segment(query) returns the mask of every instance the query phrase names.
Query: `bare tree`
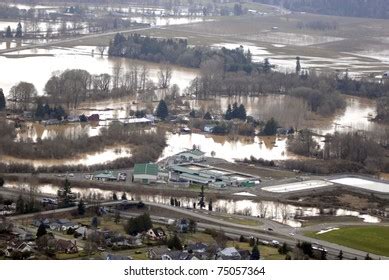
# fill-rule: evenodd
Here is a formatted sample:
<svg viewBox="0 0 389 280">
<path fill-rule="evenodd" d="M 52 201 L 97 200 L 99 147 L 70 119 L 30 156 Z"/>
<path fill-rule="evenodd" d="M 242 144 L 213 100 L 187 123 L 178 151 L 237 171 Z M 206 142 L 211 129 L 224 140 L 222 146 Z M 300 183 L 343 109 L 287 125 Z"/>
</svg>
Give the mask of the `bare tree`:
<svg viewBox="0 0 389 280">
<path fill-rule="evenodd" d="M 163 63 L 160 67 L 160 69 L 158 73 L 159 84 L 160 88 L 165 89 L 169 87 L 172 76 L 172 69 L 171 65 L 167 63 Z"/>
<path fill-rule="evenodd" d="M 107 48 L 106 46 L 97 46 L 96 49 L 100 54 L 101 57 L 103 57 L 105 52 Z"/>
</svg>

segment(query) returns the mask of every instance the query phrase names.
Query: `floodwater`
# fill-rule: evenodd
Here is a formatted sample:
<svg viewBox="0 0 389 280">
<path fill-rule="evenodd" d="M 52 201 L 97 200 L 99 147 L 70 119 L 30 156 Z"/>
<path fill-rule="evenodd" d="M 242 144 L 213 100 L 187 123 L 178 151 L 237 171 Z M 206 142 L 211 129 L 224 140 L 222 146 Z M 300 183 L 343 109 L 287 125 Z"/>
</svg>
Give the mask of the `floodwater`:
<svg viewBox="0 0 389 280">
<path fill-rule="evenodd" d="M 268 96 L 235 98 L 219 97 L 212 101 L 190 100 L 191 107 L 202 108 L 215 112 L 223 112 L 222 108 L 227 108 L 227 105 L 236 102 L 244 104 L 249 115 L 265 120 L 275 117 L 285 127 L 291 126 L 300 128 L 309 127 L 322 135 L 339 131 L 347 132 L 358 129 L 367 130 L 386 128 L 387 126 L 376 124 L 369 121 L 370 115 L 375 116 L 375 105 L 372 101 L 360 98 L 346 97 L 347 108 L 331 118 L 322 118 L 311 120 L 310 115 L 306 113 L 303 105 L 300 100 L 292 97 L 279 95 L 266 95 Z M 213 151 L 216 157 L 231 161 L 238 159 L 250 158 L 252 156 L 269 160 L 284 160 L 296 157 L 286 151 L 286 137 L 251 137 L 210 135 L 198 133 L 186 134 L 177 134 L 167 133 L 167 145 L 160 159 L 168 157 L 187 149 L 191 149 L 194 145 L 199 146 L 209 157 Z M 31 139 L 35 142 L 38 138 L 45 139 L 60 136 L 75 138 L 86 134 L 90 136 L 99 135 L 101 129 L 110 123 L 110 119 L 121 119 L 128 118 L 130 110 L 142 109 L 145 104 L 137 104 L 132 96 L 115 100 L 108 100 L 83 104 L 74 114 L 99 114 L 102 121 L 90 124 L 83 124 L 77 123 L 73 124 L 46 126 L 36 123 L 28 123 L 19 131 L 17 140 Z M 100 158 L 102 164 L 111 158 L 104 159 Z"/>
<path fill-rule="evenodd" d="M 164 159 L 168 157 L 193 147 L 193 145 L 199 146 L 202 151 L 206 153 L 206 156 L 211 157 L 211 153 L 215 151 L 215 157 L 223 159 L 232 162 L 237 159 L 249 158 L 253 156 L 257 158 L 262 158 L 268 160 L 282 160 L 294 157 L 286 151 L 286 138 L 266 137 L 242 137 L 240 136 L 235 139 L 230 139 L 226 136 L 211 135 L 199 134 L 195 133 L 189 134 L 168 134 L 167 136 L 167 146 L 164 150 L 160 159 Z"/>
<path fill-rule="evenodd" d="M 312 207 L 299 207 L 289 204 L 285 204 L 272 201 L 255 201 L 248 199 L 240 199 L 237 197 L 234 199 L 213 199 L 213 210 L 217 212 L 267 218 L 273 220 L 295 227 L 301 227 L 301 221 L 296 219 L 297 216 L 302 218 L 316 216 L 320 216 L 320 209 Z M 95 188 L 81 188 L 73 187 L 72 190 L 79 197 L 90 199 L 94 197 L 98 199 L 106 199 L 108 200 L 112 198 L 112 191 L 103 190 Z M 169 205 L 171 197 L 166 195 L 151 195 L 126 192 L 128 199 L 137 201 L 150 202 L 161 204 Z M 364 222 L 371 223 L 378 223 L 381 221 L 379 218 L 368 215 L 362 215 L 356 211 L 351 211 L 343 209 L 336 209 L 336 216 L 353 216 L 361 218 Z M 59 187 L 49 184 L 37 186 L 39 193 L 45 194 L 56 195 Z M 182 207 L 187 207 L 192 208 L 197 199 L 190 197 L 176 197 L 180 202 Z M 15 189 L 29 190 L 29 185 L 22 183 L 6 183 L 4 187 Z"/>
<path fill-rule="evenodd" d="M 1 155 L 0 158 L 1 162 L 11 164 L 9 163 L 24 164 L 30 164 L 36 168 L 43 167 L 48 167 L 64 165 L 73 166 L 79 165 L 90 166 L 99 164 L 108 163 L 117 159 L 131 157 L 131 149 L 129 148 L 119 146 L 119 147 L 110 148 L 106 148 L 101 152 L 94 153 L 82 155 L 81 153 L 77 158 L 63 159 L 23 159 Z"/>
<path fill-rule="evenodd" d="M 5 56 L 0 56 L 0 78 L 1 76 L 0 86 L 7 95 L 12 86 L 22 81 L 33 83 L 41 96 L 44 92 L 44 86 L 51 76 L 53 72 L 62 71 L 69 69 L 82 69 L 96 75 L 105 73 L 112 74 L 113 68 L 117 65 L 121 65 L 123 70 L 128 70 L 129 66 L 135 64 L 144 65 L 148 65 L 150 79 L 158 84 L 158 73 L 160 68 L 159 64 L 122 58 L 101 57 L 97 52 L 93 46 L 81 46 L 70 49 L 66 48 L 32 49 L 9 53 Z M 188 86 L 193 79 L 197 76 L 198 72 L 196 69 L 189 69 L 172 65 L 173 72 L 171 84 L 177 84 L 182 90 Z M 94 49 L 95 54 L 91 55 Z"/>
</svg>

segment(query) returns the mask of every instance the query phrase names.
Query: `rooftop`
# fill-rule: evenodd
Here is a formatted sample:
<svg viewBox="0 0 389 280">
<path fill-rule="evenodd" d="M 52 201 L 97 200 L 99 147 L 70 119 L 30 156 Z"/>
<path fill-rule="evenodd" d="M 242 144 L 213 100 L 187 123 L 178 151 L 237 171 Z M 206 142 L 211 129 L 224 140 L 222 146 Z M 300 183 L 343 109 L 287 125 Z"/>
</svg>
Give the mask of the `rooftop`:
<svg viewBox="0 0 389 280">
<path fill-rule="evenodd" d="M 157 164 L 145 163 L 147 164 L 135 164 L 134 169 L 134 175 L 152 175 L 157 176 L 158 174 L 159 168 Z"/>
</svg>

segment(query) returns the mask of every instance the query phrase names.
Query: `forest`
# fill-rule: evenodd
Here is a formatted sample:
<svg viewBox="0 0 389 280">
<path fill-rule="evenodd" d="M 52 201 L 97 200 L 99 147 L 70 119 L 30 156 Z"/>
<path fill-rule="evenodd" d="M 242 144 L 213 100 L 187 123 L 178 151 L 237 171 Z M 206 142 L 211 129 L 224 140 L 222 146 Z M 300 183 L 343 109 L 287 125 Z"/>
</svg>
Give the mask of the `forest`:
<svg viewBox="0 0 389 280">
<path fill-rule="evenodd" d="M 245 53 L 242 48 L 231 49 L 223 48 L 219 49 L 206 47 L 189 47 L 186 39 L 160 39 L 147 36 L 142 36 L 139 34 L 130 34 L 127 38 L 119 32 L 110 43 L 108 52 L 110 56 L 127 57 L 127 58 L 144 60 L 158 63 L 163 62 L 180 65 L 185 67 L 198 68 L 205 62 L 211 58 L 222 60 L 225 72 L 234 72 L 243 71 L 250 74 L 255 68 L 264 68 L 264 64 L 252 62 L 251 52 Z"/>
</svg>

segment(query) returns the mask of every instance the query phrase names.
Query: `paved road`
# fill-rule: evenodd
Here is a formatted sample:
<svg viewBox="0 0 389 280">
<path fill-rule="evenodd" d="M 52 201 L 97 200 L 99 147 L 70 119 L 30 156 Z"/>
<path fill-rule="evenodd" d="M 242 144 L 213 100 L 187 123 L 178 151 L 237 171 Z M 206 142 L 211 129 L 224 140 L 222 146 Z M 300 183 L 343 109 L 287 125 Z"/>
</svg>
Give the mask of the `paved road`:
<svg viewBox="0 0 389 280">
<path fill-rule="evenodd" d="M 304 236 L 301 231 L 296 230 L 289 226 L 265 219 L 261 219 L 257 220 L 263 223 L 263 225 L 259 226 L 242 225 L 222 220 L 208 211 L 181 208 L 150 202 L 145 202 L 146 205 L 157 207 L 175 212 L 181 214 L 186 217 L 191 217 L 199 220 L 199 227 L 221 230 L 229 234 L 248 236 L 252 236 L 264 240 L 276 240 L 282 243 L 284 242 L 293 247 L 299 241 L 306 241 L 312 243 L 316 243 L 321 245 L 328 250 L 328 255 L 337 256 L 340 250 L 342 250 L 345 258 L 355 258 L 362 259 L 366 256 L 366 252 L 350 248 L 336 244 Z M 58 209 L 41 212 L 38 215 L 46 215 L 70 211 L 77 209 L 77 207 L 72 207 L 70 208 Z M 31 218 L 37 215 L 37 213 L 30 214 L 21 215 L 9 217 L 12 220 L 17 220 Z M 101 202 L 100 206 L 113 206 L 121 203 L 122 201 Z M 369 255 L 375 259 L 389 259 L 388 257 L 371 254 Z M 266 231 L 267 228 L 272 228 L 273 232 Z M 124 216 L 128 214 L 127 212 L 120 212 Z M 161 220 L 167 217 L 155 217 Z M 290 235 L 291 232 L 295 232 L 293 236 Z M 336 225 L 344 225 L 341 223 L 337 223 Z M 88 208 L 93 205 L 87 205 Z"/>
<path fill-rule="evenodd" d="M 319 244 L 326 248 L 329 254 L 338 255 L 340 250 L 342 250 L 346 258 L 352 258 L 356 257 L 360 259 L 364 258 L 366 256 L 366 252 L 354 249 L 328 242 L 307 237 L 301 234 L 301 232 L 296 232 L 294 236 L 290 236 L 290 233 L 295 230 L 291 227 L 272 221 L 261 219 L 265 226 L 273 228 L 274 233 L 264 232 L 258 232 L 262 229 L 258 226 L 240 225 L 225 221 L 219 219 L 206 214 L 187 209 L 174 207 L 155 203 L 148 202 L 144 204 L 171 210 L 182 214 L 209 222 L 210 224 L 207 223 L 208 228 L 221 229 L 227 233 L 232 233 L 245 236 L 252 236 L 268 240 L 276 239 L 280 242 L 286 242 L 287 244 L 294 245 L 299 241 L 305 241 Z M 369 255 L 375 259 L 389 259 L 389 257 L 372 254 Z M 274 236 L 275 233 L 277 237 Z"/>
</svg>

